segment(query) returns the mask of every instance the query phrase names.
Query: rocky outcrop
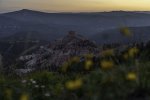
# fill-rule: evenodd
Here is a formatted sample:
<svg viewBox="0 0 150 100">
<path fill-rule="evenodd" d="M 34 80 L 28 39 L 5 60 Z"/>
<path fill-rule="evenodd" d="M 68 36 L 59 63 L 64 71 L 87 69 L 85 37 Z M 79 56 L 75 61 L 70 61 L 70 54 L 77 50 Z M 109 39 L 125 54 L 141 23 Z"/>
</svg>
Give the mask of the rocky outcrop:
<svg viewBox="0 0 150 100">
<path fill-rule="evenodd" d="M 19 60 L 25 62 L 24 66 L 25 68 L 42 69 L 49 68 L 47 69 L 53 70 L 57 69 L 60 66 L 65 62 L 69 60 L 70 58 L 75 56 L 82 57 L 85 55 L 90 53 L 91 54 L 96 55 L 98 53 L 98 49 L 95 43 L 87 39 L 82 36 L 77 34 L 73 31 L 70 31 L 65 37 L 58 39 L 50 44 L 46 46 L 41 46 L 39 50 L 35 53 L 31 55 L 29 55 L 21 56 Z"/>
</svg>

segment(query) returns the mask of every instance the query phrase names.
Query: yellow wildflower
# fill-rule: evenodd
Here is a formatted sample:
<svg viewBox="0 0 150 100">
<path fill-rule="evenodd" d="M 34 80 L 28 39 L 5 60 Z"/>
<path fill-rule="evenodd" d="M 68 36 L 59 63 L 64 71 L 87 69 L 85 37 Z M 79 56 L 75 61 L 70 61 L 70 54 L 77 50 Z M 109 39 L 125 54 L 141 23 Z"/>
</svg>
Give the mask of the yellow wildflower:
<svg viewBox="0 0 150 100">
<path fill-rule="evenodd" d="M 132 33 L 129 29 L 128 27 L 124 27 L 120 29 L 120 31 L 123 35 L 128 37 L 132 35 Z"/>
<path fill-rule="evenodd" d="M 126 77 L 126 79 L 132 81 L 137 79 L 137 76 L 135 72 L 129 72 Z"/>
<path fill-rule="evenodd" d="M 29 100 L 29 95 L 25 93 L 23 93 L 20 98 L 20 100 Z"/>
<path fill-rule="evenodd" d="M 100 64 L 102 69 L 110 69 L 114 66 L 114 62 L 112 61 L 107 60 L 103 60 L 103 62 L 102 60 Z"/>
<path fill-rule="evenodd" d="M 93 64 L 94 63 L 90 60 L 87 60 L 85 63 L 85 68 L 86 70 L 90 70 Z"/>
<path fill-rule="evenodd" d="M 80 88 L 81 88 L 81 87 L 83 83 L 81 79 L 75 79 L 77 80 L 73 80 L 66 82 L 66 84 L 65 85 L 68 90 L 76 90 Z"/>
<path fill-rule="evenodd" d="M 106 50 L 101 53 L 102 56 L 110 56 L 114 55 L 114 50 L 112 49 L 108 49 L 110 50 Z"/>
<path fill-rule="evenodd" d="M 95 55 L 92 54 L 87 54 L 84 56 L 88 59 L 94 58 L 92 57 Z"/>
<path fill-rule="evenodd" d="M 12 90 L 11 89 L 7 89 L 5 90 L 6 98 L 9 100 L 13 99 L 12 98 Z"/>
<path fill-rule="evenodd" d="M 80 58 L 76 56 L 77 57 L 73 57 L 71 60 L 71 62 L 78 63 L 80 60 Z"/>
<path fill-rule="evenodd" d="M 127 60 L 129 57 L 128 53 L 124 53 L 126 54 L 123 54 L 123 58 Z"/>
<path fill-rule="evenodd" d="M 132 48 L 130 48 L 128 52 L 129 53 L 129 57 L 134 57 L 137 53 L 138 55 L 139 49 L 138 48 L 134 47 Z"/>
</svg>

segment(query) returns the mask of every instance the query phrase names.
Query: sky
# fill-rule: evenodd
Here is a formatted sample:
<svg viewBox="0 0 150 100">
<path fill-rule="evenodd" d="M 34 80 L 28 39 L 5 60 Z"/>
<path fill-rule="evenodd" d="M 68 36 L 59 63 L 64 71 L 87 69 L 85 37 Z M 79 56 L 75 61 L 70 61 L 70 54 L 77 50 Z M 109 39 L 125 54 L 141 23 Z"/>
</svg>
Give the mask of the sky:
<svg viewBox="0 0 150 100">
<path fill-rule="evenodd" d="M 42 11 L 51 12 L 93 12 L 110 11 L 118 10 L 133 11 L 150 11 L 150 0 L 0 0 L 0 12 L 5 12 L 18 10 L 23 9 L 29 9 Z"/>
</svg>

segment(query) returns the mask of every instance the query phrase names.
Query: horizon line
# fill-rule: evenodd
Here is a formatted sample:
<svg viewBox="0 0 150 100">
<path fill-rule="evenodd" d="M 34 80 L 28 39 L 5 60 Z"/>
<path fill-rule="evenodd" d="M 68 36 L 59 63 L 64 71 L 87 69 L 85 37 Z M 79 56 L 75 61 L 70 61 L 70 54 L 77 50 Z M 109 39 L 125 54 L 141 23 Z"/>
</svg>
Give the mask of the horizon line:
<svg viewBox="0 0 150 100">
<path fill-rule="evenodd" d="M 14 10 L 4 11 L 0 11 L 0 14 L 2 14 L 14 12 L 24 10 L 34 11 L 46 13 L 97 13 L 110 12 L 120 12 L 118 11 L 123 12 L 150 12 L 150 10 L 113 10 L 99 11 L 54 11 L 46 10 L 42 10 L 28 9 L 17 9 L 19 10 Z"/>
</svg>

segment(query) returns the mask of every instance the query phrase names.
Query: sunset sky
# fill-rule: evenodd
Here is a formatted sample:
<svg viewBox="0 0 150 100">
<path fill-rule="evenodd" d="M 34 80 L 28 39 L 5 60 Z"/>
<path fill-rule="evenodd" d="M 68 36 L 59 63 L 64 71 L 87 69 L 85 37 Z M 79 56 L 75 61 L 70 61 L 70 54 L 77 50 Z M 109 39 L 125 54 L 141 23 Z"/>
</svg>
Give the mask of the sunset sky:
<svg viewBox="0 0 150 100">
<path fill-rule="evenodd" d="M 132 11 L 134 10 L 139 11 L 137 10 L 144 11 L 150 11 L 150 0 L 0 0 L 0 12 L 4 12 L 16 10 L 25 9 L 39 10 L 43 11 L 52 12 L 93 12 L 104 11 L 121 10 L 128 10 Z"/>
</svg>

